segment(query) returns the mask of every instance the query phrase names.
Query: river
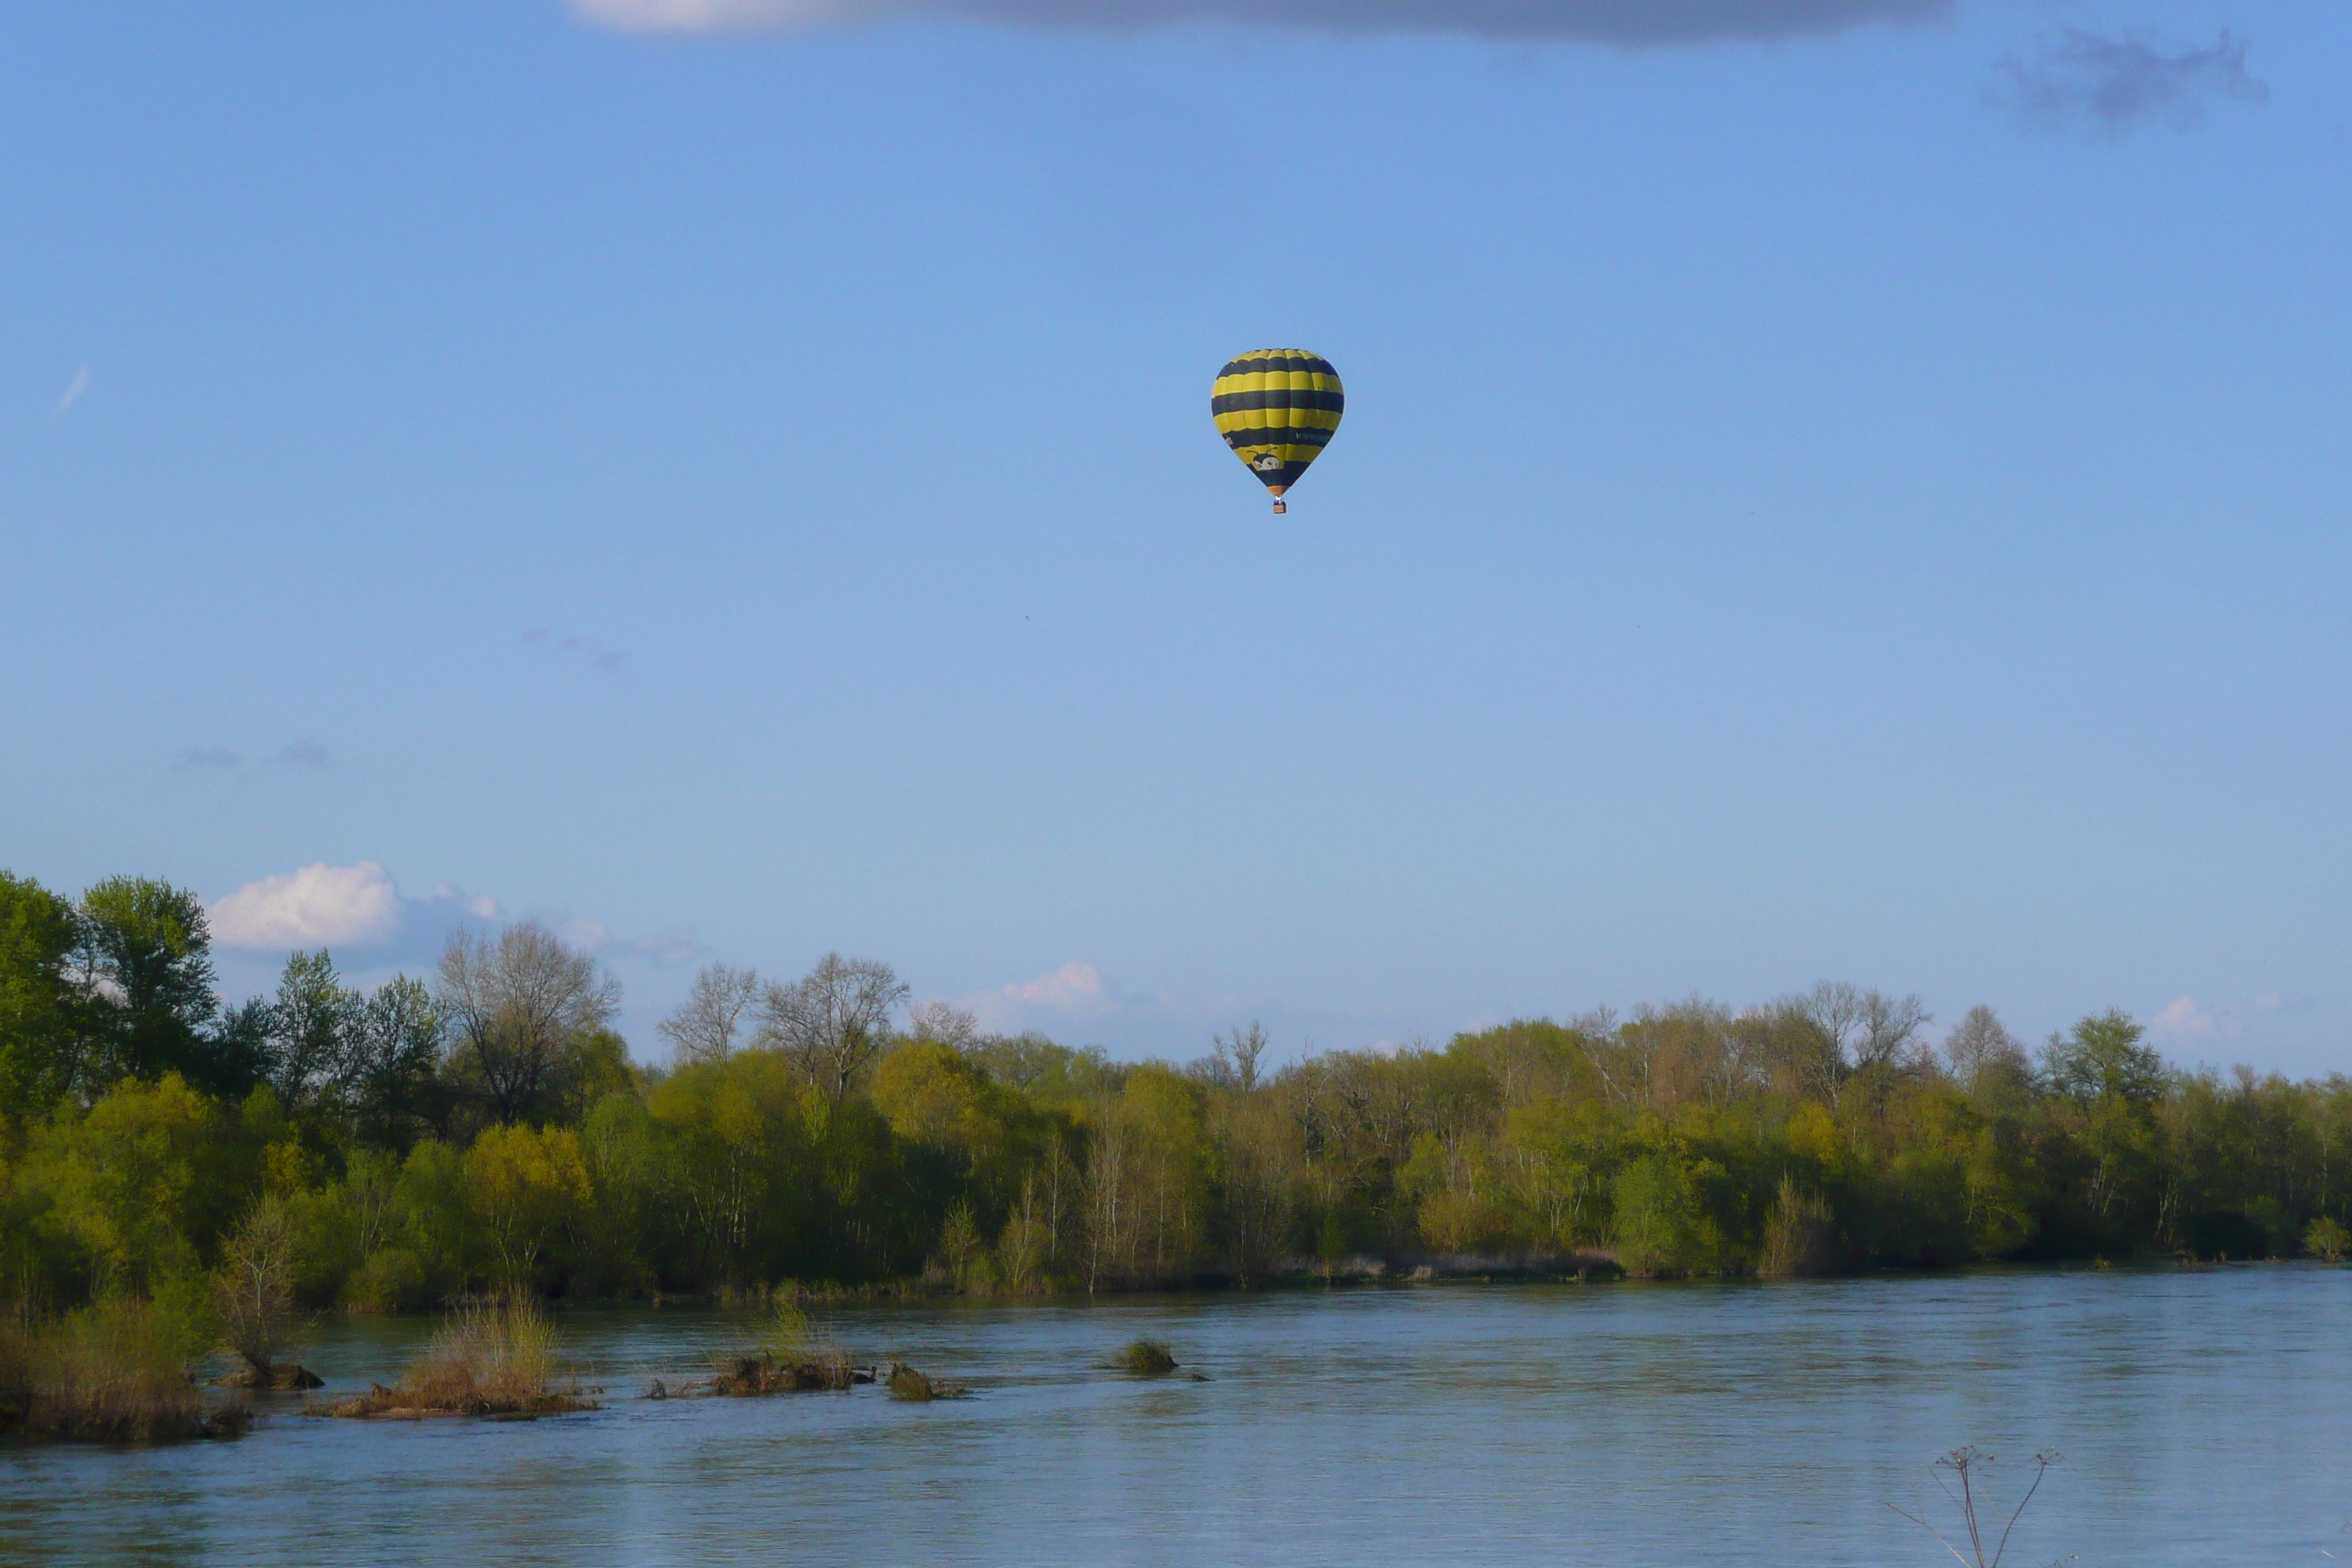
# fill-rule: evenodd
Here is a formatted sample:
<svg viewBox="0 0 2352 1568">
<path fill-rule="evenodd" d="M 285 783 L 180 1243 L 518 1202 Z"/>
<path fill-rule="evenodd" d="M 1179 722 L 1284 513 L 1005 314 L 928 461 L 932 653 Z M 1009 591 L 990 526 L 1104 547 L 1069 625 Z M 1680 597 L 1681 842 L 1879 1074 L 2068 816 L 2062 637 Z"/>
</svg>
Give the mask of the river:
<svg viewBox="0 0 2352 1568">
<path fill-rule="evenodd" d="M 2038 1449 L 2063 1454 L 2019 1527 L 2010 1563 L 2321 1564 L 2352 1547 L 2352 1269 L 2273 1265 L 2184 1271 L 2000 1270 L 1787 1284 L 1459 1285 L 817 1311 L 818 1323 L 860 1357 L 895 1357 L 975 1386 L 971 1399 L 908 1405 L 869 1388 L 756 1400 L 647 1401 L 649 1379 L 707 1373 L 710 1352 L 754 1331 L 754 1314 L 668 1309 L 579 1310 L 556 1317 L 577 1374 L 605 1390 L 601 1411 L 529 1423 L 368 1423 L 306 1418 L 289 1396 L 242 1441 L 151 1450 L 20 1449 L 0 1452 L 0 1563 L 840 1564 L 1932 1564 L 1950 1558 L 1886 1503 L 1954 1521 L 1927 1470 L 1935 1455 L 1968 1442 L 1995 1453 L 1994 1490 L 2014 1499 Z M 390 1378 L 428 1330 L 421 1321 L 344 1321 L 320 1325 L 301 1354 L 335 1389 Z M 1112 1352 L 1142 1334 L 1167 1340 L 1185 1372 L 1151 1382 L 1101 1369 Z"/>
</svg>

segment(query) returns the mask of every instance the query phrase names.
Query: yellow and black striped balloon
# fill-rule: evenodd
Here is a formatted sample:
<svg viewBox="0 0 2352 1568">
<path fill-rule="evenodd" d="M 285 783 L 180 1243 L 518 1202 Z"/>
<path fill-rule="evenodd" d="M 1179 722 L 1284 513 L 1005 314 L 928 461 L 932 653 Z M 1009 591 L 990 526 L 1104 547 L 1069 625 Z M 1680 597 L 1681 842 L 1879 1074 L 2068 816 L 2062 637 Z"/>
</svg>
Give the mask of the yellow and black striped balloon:
<svg viewBox="0 0 2352 1568">
<path fill-rule="evenodd" d="M 1339 426 L 1345 405 L 1341 380 L 1328 361 L 1300 350 L 1278 349 L 1247 353 L 1234 359 L 1221 370 L 1213 388 L 1212 408 L 1217 429 L 1234 451 L 1273 493 L 1276 511 L 1286 510 L 1280 498 L 1323 450 Z"/>
</svg>

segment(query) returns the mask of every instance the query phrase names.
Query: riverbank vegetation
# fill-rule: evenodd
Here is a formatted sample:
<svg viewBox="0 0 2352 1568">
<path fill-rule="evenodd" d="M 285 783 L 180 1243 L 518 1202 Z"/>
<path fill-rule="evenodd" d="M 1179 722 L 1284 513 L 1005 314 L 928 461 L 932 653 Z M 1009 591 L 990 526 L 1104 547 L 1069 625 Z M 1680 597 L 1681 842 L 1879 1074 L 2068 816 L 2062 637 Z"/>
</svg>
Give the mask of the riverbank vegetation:
<svg viewBox="0 0 2352 1568">
<path fill-rule="evenodd" d="M 354 990 L 326 952 L 294 954 L 274 994 L 229 1006 L 217 996 L 200 901 L 165 884 L 117 878 L 70 900 L 22 879 L 0 877 L 0 1295 L 21 1325 L 9 1365 L 62 1357 L 75 1313 L 179 1300 L 258 1378 L 272 1376 L 303 1313 L 425 1310 L 462 1296 L 783 1299 L 866 1291 L 1015 1295 L 1433 1273 L 1787 1275 L 2001 1259 L 2342 1256 L 2351 1244 L 2352 1084 L 2172 1068 L 2122 1014 L 2096 1015 L 2030 1051 L 1985 1007 L 1938 1031 L 1914 1000 L 1828 984 L 1740 1010 L 1701 1000 L 1562 1020 L 1530 1019 L 1395 1052 L 1328 1052 L 1268 1072 L 1262 1030 L 1235 1028 L 1193 1061 L 1125 1063 L 1033 1035 L 993 1037 L 940 1004 L 906 1010 L 907 991 L 884 964 L 831 958 L 790 984 L 714 964 L 662 1028 L 667 1063 L 641 1066 L 613 1029 L 618 990 L 590 956 L 534 924 L 453 938 L 434 974 Z M 20 1423 L 27 1387 L 81 1387 L 10 1372 Z"/>
</svg>

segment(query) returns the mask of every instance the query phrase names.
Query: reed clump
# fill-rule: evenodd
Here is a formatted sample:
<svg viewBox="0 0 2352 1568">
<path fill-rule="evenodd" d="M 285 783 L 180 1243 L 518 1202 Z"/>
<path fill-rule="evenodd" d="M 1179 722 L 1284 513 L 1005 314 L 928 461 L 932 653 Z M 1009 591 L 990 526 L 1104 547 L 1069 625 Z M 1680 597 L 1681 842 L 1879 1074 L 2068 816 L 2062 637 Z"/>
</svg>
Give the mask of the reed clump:
<svg viewBox="0 0 2352 1568">
<path fill-rule="evenodd" d="M 121 1443 L 147 1443 L 236 1436 L 247 1429 L 251 1413 L 241 1404 L 210 1407 L 189 1370 L 202 1347 L 178 1312 L 149 1301 L 125 1299 L 106 1301 L 47 1323 L 11 1323 L 0 1328 L 0 1431 L 36 1440 Z"/>
<path fill-rule="evenodd" d="M 964 1397 L 971 1392 L 967 1386 L 930 1376 L 909 1365 L 892 1363 L 887 1381 L 887 1393 L 895 1399 L 910 1402 L 928 1402 L 935 1400 Z"/>
<path fill-rule="evenodd" d="M 1141 1376 L 1163 1376 L 1178 1369 L 1179 1364 L 1166 1342 L 1155 1339 L 1140 1338 L 1131 1342 L 1121 1351 L 1111 1364 L 1116 1368 Z"/>
<path fill-rule="evenodd" d="M 446 1320 L 394 1386 L 375 1385 L 369 1393 L 326 1406 L 327 1415 L 364 1418 L 420 1418 L 443 1415 L 510 1416 L 549 1415 L 595 1408 L 575 1392 L 551 1386 L 555 1366 L 555 1337 L 551 1325 L 536 1304 L 521 1298 L 465 1303 Z"/>
</svg>

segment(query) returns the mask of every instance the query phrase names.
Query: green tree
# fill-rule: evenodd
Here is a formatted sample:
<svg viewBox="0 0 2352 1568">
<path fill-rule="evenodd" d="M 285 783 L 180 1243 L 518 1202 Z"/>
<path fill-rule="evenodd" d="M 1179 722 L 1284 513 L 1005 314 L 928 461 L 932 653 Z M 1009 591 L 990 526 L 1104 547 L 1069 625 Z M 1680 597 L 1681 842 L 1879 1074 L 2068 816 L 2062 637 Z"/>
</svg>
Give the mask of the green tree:
<svg viewBox="0 0 2352 1568">
<path fill-rule="evenodd" d="M 269 1082 L 289 1110 L 310 1110 L 332 1096 L 346 1076 L 362 1009 L 362 998 L 343 985 L 328 950 L 293 952 L 286 962 L 270 1013 Z"/>
<path fill-rule="evenodd" d="M 68 967 L 81 937 L 79 914 L 68 901 L 31 880 L 0 871 L 0 1137 L 18 1129 L 61 1099 L 74 1083 L 86 1012 Z"/>
<path fill-rule="evenodd" d="M 1705 1172 L 1667 1148 L 1629 1161 L 1618 1173 L 1614 1184 L 1615 1243 L 1621 1263 L 1630 1274 L 1643 1277 L 1680 1275 L 1709 1271 L 1718 1265 L 1723 1237 L 1706 1212 L 1699 1188 Z"/>
<path fill-rule="evenodd" d="M 401 974 L 382 985 L 356 1008 L 340 1067 L 337 1096 L 353 1136 L 369 1148 L 405 1151 L 436 1118 L 441 1110 L 435 1076 L 446 1033 L 445 1020 L 427 986 L 415 979 Z"/>
<path fill-rule="evenodd" d="M 153 1081 L 126 1079 L 85 1111 L 70 1107 L 37 1131 L 26 1162 L 25 1177 L 44 1190 L 59 1226 L 89 1259 L 100 1289 L 140 1291 L 195 1267 L 223 1224 L 244 1206 L 246 1139 L 236 1119 L 175 1073 Z"/>
<path fill-rule="evenodd" d="M 2054 1090 L 2084 1102 L 2110 1097 L 2143 1106 L 2163 1099 L 2170 1076 L 2159 1053 L 2143 1043 L 2145 1029 L 2119 1009 L 2104 1014 L 2081 1019 L 2065 1037 L 2053 1036 L 2044 1052 L 2045 1071 Z"/>
<path fill-rule="evenodd" d="M 200 1089 L 218 1093 L 239 1094 L 254 1082 L 250 1064 L 220 1050 L 221 1037 L 211 1030 L 218 1011 L 206 914 L 196 895 L 155 879 L 115 877 L 88 889 L 81 902 L 79 979 L 96 1008 L 104 1056 L 94 1088 L 122 1075 L 153 1079 L 176 1071 Z"/>
<path fill-rule="evenodd" d="M 486 1129 L 465 1156 L 464 1170 L 469 1201 L 498 1253 L 504 1285 L 519 1290 L 533 1283 L 547 1252 L 568 1236 L 584 1214 L 593 1194 L 577 1133 L 570 1129 L 504 1125 Z"/>
</svg>

